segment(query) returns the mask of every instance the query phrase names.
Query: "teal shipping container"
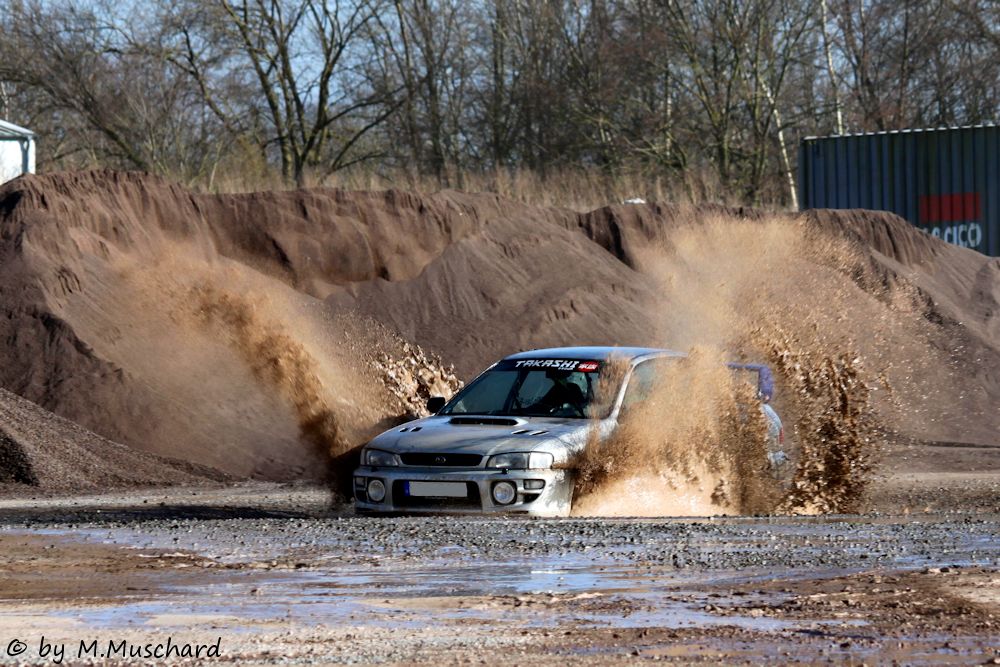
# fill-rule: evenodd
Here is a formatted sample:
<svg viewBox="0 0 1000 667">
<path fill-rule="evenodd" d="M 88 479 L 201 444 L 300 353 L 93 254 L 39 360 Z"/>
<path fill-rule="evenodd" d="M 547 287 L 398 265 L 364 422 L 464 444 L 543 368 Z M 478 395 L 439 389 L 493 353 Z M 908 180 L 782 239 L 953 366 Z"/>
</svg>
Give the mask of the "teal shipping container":
<svg viewBox="0 0 1000 667">
<path fill-rule="evenodd" d="M 970 248 L 991 256 L 1000 256 L 1000 125 L 982 125 L 966 127 L 913 130 L 805 138 L 800 147 L 798 174 L 799 201 L 802 210 L 817 208 L 858 208 L 891 211 L 931 234 L 951 243 Z"/>
</svg>

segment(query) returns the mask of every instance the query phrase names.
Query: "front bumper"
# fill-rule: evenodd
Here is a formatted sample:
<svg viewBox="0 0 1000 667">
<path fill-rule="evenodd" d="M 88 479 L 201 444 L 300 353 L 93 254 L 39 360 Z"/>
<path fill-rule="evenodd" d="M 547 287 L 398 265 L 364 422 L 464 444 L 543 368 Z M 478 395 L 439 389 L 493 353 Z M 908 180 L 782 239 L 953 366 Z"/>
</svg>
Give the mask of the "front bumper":
<svg viewBox="0 0 1000 667">
<path fill-rule="evenodd" d="M 493 513 L 519 513 L 537 516 L 567 516 L 570 511 L 573 489 L 571 474 L 566 470 L 521 470 L 467 469 L 446 470 L 414 467 L 374 467 L 362 466 L 355 471 L 353 488 L 356 510 L 363 512 L 394 513 L 447 513 L 470 514 Z M 406 495 L 407 481 L 449 482 L 466 483 L 467 493 L 464 498 L 450 498 L 416 497 Z M 503 481 L 510 482 L 517 488 L 516 499 L 510 504 L 502 505 L 493 500 L 493 484 Z M 377 503 L 369 500 L 366 487 L 371 479 L 380 479 L 385 485 L 385 498 Z M 543 489 L 525 488 L 525 482 L 537 486 L 539 481 L 544 482 Z"/>
</svg>

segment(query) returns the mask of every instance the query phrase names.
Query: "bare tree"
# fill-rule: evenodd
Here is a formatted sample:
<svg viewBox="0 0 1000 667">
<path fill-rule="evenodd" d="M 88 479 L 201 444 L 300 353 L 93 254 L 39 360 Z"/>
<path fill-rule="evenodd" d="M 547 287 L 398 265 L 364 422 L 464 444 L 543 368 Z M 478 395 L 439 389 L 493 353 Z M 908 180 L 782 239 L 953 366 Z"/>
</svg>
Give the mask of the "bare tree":
<svg viewBox="0 0 1000 667">
<path fill-rule="evenodd" d="M 803 38 L 807 31 L 814 27 L 812 2 L 797 0 L 764 0 L 756 4 L 755 11 L 747 17 L 753 36 L 747 47 L 747 70 L 746 102 L 753 134 L 750 150 L 749 178 L 747 197 L 754 201 L 759 199 L 768 166 L 769 145 L 773 136 L 777 141 L 781 170 L 787 186 L 787 195 L 793 206 L 797 207 L 797 197 L 793 167 L 789 154 L 780 105 L 780 100 L 790 68 L 798 59 Z"/>
<path fill-rule="evenodd" d="M 244 0 L 215 0 L 218 10 L 212 18 L 216 19 L 221 33 L 254 74 L 258 92 L 263 99 L 280 160 L 282 176 L 302 185 L 307 167 L 318 167 L 326 174 L 377 155 L 378 151 L 358 155 L 351 152 L 362 138 L 395 111 L 394 91 L 372 89 L 365 80 L 363 63 L 369 56 L 361 47 L 362 31 L 384 7 L 376 0 L 364 0 L 348 3 L 337 0 Z"/>
<path fill-rule="evenodd" d="M 700 185 L 691 188 L 736 200 L 795 204 L 793 144 L 808 134 L 981 122 L 994 119 L 1000 106 L 1000 5 L 992 0 L 392 0 L 157 0 L 139 15 L 108 0 L 21 0 L 0 6 L 0 105 L 42 132 L 40 162 L 45 168 L 103 165 L 141 168 L 204 183 L 219 170 L 249 167 L 299 183 L 365 162 L 388 173 L 404 169 L 412 178 L 429 175 L 442 185 L 463 187 L 466 172 L 520 168 L 542 176 L 569 168 L 598 169 L 612 178 L 625 173 Z"/>
<path fill-rule="evenodd" d="M 819 0 L 821 14 L 820 23 L 821 28 L 825 63 L 831 89 L 832 104 L 836 122 L 836 133 L 841 136 L 844 132 L 843 117 L 839 92 L 839 80 L 834 63 L 833 54 L 828 28 L 828 0 Z"/>
<path fill-rule="evenodd" d="M 164 68 L 161 62 L 134 48 L 110 8 L 89 3 L 64 2 L 59 4 L 25 3 L 10 6 L 0 16 L 5 39 L 0 43 L 0 75 L 25 103 L 25 108 L 46 135 L 44 162 L 74 155 L 86 162 L 106 163 L 183 175 L 198 172 L 210 151 L 205 127 L 198 122 L 199 105 L 185 79 Z M 132 28 L 133 36 L 145 30 L 138 23 Z"/>
</svg>

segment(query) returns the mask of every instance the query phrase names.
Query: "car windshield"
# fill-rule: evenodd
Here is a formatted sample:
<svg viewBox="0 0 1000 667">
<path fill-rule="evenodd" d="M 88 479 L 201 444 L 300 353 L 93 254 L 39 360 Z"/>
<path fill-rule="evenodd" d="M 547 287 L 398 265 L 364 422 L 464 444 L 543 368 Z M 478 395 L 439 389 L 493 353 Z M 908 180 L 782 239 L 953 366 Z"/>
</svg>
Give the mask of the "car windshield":
<svg viewBox="0 0 1000 667">
<path fill-rule="evenodd" d="M 592 410 L 598 410 L 594 399 L 600 375 L 600 361 L 589 361 L 550 359 L 504 360 L 483 374 L 451 400 L 439 414 L 463 415 L 468 414 L 543 417 L 585 418 L 606 416 L 592 414 Z"/>
</svg>

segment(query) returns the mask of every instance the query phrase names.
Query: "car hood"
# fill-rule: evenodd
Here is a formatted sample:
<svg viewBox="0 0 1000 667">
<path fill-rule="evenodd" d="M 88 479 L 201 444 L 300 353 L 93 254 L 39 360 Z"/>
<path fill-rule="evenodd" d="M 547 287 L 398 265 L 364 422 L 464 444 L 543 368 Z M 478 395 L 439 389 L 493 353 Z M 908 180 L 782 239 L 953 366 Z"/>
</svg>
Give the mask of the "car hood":
<svg viewBox="0 0 1000 667">
<path fill-rule="evenodd" d="M 367 446 L 396 453 L 429 452 L 478 454 L 485 456 L 508 452 L 535 451 L 552 453 L 556 463 L 565 461 L 583 447 L 594 424 L 593 420 L 548 418 L 453 416 L 431 416 L 412 421 L 384 432 L 372 440 Z"/>
</svg>

